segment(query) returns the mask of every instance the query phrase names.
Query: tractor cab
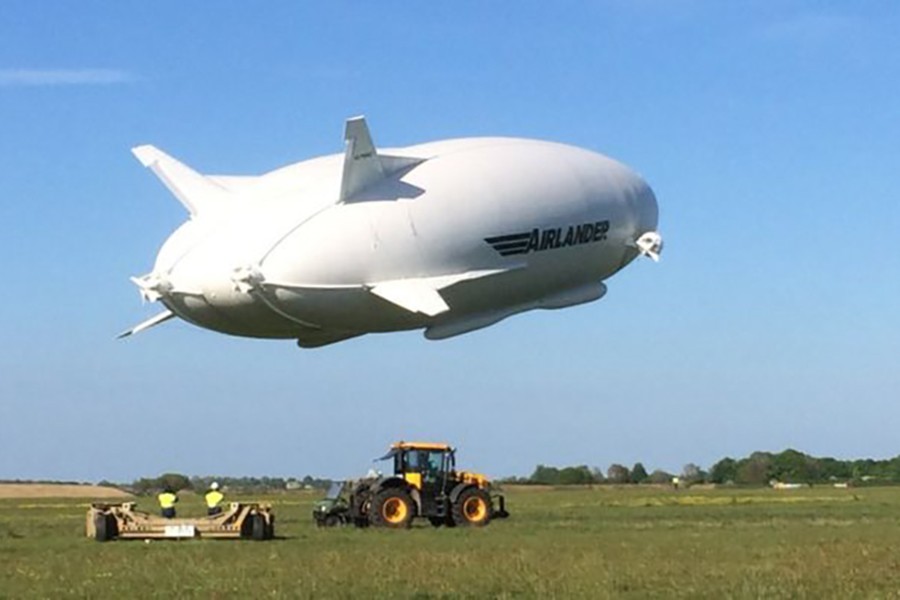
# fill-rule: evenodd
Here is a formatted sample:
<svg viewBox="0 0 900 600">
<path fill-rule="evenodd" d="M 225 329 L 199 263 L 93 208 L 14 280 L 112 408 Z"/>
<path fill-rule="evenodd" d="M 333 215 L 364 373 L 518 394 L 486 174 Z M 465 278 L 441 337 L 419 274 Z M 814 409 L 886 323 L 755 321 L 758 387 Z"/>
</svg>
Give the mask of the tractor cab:
<svg viewBox="0 0 900 600">
<path fill-rule="evenodd" d="M 394 475 L 405 480 L 408 484 L 421 492 L 431 495 L 443 493 L 447 491 L 448 482 L 454 478 L 455 468 L 455 450 L 447 444 L 430 443 L 399 442 L 393 444 L 389 452 L 379 460 L 393 459 Z"/>
</svg>

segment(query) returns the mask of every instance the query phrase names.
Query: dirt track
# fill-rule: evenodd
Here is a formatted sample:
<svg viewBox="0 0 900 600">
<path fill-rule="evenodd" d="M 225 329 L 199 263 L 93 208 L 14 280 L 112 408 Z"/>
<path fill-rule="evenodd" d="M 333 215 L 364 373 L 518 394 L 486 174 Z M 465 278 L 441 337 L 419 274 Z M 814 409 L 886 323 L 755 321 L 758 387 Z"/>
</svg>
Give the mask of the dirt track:
<svg viewBox="0 0 900 600">
<path fill-rule="evenodd" d="M 89 485 L 55 484 L 18 484 L 0 483 L 0 499 L 27 498 L 131 498 L 130 494 L 114 488 Z"/>
</svg>

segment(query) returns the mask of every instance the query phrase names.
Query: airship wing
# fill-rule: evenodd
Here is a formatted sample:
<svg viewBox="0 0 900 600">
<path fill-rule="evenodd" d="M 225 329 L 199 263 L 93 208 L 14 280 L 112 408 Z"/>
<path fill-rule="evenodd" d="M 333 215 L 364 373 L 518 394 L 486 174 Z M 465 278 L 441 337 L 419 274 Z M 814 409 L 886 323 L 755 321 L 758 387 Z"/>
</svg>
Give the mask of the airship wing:
<svg viewBox="0 0 900 600">
<path fill-rule="evenodd" d="M 488 269 L 467 271 L 460 273 L 420 278 L 408 278 L 376 282 L 360 285 L 328 285 L 305 283 L 292 283 L 267 280 L 262 284 L 269 288 L 282 288 L 298 290 L 326 290 L 343 291 L 355 289 L 362 289 L 412 313 L 420 313 L 430 316 L 435 316 L 451 310 L 441 293 L 445 289 L 462 282 L 505 273 L 524 267 L 524 265 L 516 265 L 506 269 Z"/>
<path fill-rule="evenodd" d="M 410 311 L 424 314 L 428 316 L 435 316 L 451 310 L 439 291 L 461 282 L 507 272 L 510 269 L 490 269 L 469 271 L 462 273 L 425 278 L 419 278 L 405 279 L 381 282 L 369 287 L 370 292 L 394 304 Z"/>
<path fill-rule="evenodd" d="M 438 291 L 427 284 L 425 280 L 410 279 L 412 280 L 402 280 L 380 283 L 369 289 L 372 293 L 394 304 L 413 312 L 422 313 L 429 316 L 435 316 L 449 310 L 448 306 Z"/>
</svg>

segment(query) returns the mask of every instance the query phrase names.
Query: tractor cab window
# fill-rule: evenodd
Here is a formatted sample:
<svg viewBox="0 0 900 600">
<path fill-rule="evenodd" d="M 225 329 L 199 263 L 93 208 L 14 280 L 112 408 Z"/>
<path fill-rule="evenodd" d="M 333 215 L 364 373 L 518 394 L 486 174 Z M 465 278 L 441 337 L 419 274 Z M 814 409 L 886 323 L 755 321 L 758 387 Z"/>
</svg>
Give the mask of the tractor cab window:
<svg viewBox="0 0 900 600">
<path fill-rule="evenodd" d="M 421 457 L 421 453 L 416 451 L 407 452 L 407 470 L 410 471 L 417 472 L 421 470 L 422 462 Z"/>
<path fill-rule="evenodd" d="M 396 455 L 395 462 L 396 473 L 420 472 L 424 461 L 420 455 L 425 453 L 414 450 L 407 450 Z"/>
<path fill-rule="evenodd" d="M 427 462 L 426 466 L 428 474 L 436 476 L 444 470 L 444 452 L 440 451 L 432 451 L 427 453 Z"/>
<path fill-rule="evenodd" d="M 422 471 L 422 475 L 426 481 L 436 482 L 442 479 L 444 475 L 445 467 L 444 452 L 441 450 L 433 450 L 430 452 L 422 452 L 425 461 L 424 465 L 425 467 Z"/>
</svg>

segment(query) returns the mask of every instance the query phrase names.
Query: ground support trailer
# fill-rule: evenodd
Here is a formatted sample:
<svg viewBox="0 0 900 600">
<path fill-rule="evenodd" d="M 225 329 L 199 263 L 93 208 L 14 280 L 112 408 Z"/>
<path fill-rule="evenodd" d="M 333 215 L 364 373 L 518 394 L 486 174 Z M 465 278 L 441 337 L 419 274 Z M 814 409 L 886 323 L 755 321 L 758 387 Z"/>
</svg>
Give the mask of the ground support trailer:
<svg viewBox="0 0 900 600">
<path fill-rule="evenodd" d="M 95 503 L 88 509 L 86 521 L 86 536 L 101 541 L 118 539 L 165 539 L 202 538 L 269 540 L 273 538 L 275 517 L 269 504 L 232 502 L 228 509 L 217 515 L 193 518 L 166 518 L 135 509 L 135 502 L 113 504 Z"/>
</svg>

